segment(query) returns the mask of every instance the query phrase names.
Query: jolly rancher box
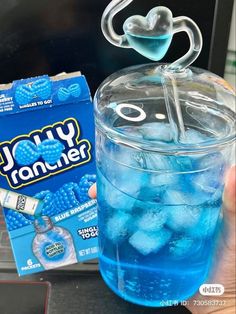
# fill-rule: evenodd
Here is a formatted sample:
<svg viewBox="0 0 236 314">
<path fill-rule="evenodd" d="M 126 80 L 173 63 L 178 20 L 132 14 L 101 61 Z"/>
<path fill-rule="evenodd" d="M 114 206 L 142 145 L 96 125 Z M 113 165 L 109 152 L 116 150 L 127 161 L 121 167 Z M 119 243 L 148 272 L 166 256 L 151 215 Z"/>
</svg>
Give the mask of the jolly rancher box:
<svg viewBox="0 0 236 314">
<path fill-rule="evenodd" d="M 93 109 L 90 93 L 86 80 L 79 72 L 68 74 L 61 74 L 53 77 L 43 76 L 16 81 L 11 84 L 0 85 L 0 189 L 9 190 L 19 194 L 16 210 L 3 208 L 6 223 L 19 275 L 25 275 L 92 259 L 97 257 L 97 223 L 96 200 L 90 199 L 87 191 L 95 182 L 94 130 Z M 36 198 L 42 202 L 41 213 L 37 216 L 24 213 L 25 203 L 24 195 Z"/>
</svg>

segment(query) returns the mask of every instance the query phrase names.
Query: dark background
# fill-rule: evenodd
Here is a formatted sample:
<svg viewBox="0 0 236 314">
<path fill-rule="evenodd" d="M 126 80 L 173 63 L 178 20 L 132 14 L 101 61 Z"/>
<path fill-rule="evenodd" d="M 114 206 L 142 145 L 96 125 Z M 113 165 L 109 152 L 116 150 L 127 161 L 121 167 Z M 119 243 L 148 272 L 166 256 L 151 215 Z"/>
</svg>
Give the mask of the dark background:
<svg viewBox="0 0 236 314">
<path fill-rule="evenodd" d="M 93 93 L 105 77 L 117 70 L 124 67 L 136 64 L 147 63 L 146 59 L 130 49 L 122 49 L 113 46 L 105 40 L 100 29 L 100 23 L 101 15 L 110 0 L 0 0 L 0 83 L 8 83 L 14 80 L 44 74 L 54 75 L 64 71 L 69 72 L 81 70 L 86 76 Z M 0 248 L 0 262 L 6 261 L 4 268 L 0 268 L 0 280 L 50 282 L 51 288 L 49 305 L 50 313 L 73 313 L 90 314 L 95 313 L 102 314 L 106 313 L 123 314 L 174 314 L 189 313 L 182 307 L 163 309 L 152 309 L 135 306 L 122 300 L 114 295 L 105 285 L 97 272 L 88 272 L 89 265 L 79 265 L 71 274 L 68 270 L 60 271 L 52 271 L 19 279 L 16 274 L 10 251 L 9 242 L 4 240 L 5 231 L 3 223 L 0 218 L 1 235 Z M 123 33 L 122 26 L 125 19 L 131 15 L 137 14 L 146 15 L 151 8 L 158 5 L 168 6 L 173 12 L 174 16 L 186 15 L 193 19 L 199 26 L 202 32 L 204 41 L 203 51 L 194 65 L 210 70 L 222 76 L 224 71 L 228 40 L 233 4 L 233 0 L 136 0 L 116 17 L 116 27 L 117 33 Z M 17 314 L 39 314 L 44 305 L 47 290 L 45 286 L 14 286 L 2 282 L 0 286 L 0 314 L 15 314 L 17 309 Z M 189 42 L 186 34 L 176 34 L 170 49 L 164 60 L 170 62 L 180 57 L 188 50 Z M 6 287 L 11 290 L 12 295 L 18 297 L 9 299 L 2 293 L 8 291 Z"/>
<path fill-rule="evenodd" d="M 11 280 L 12 282 L 0 284 L 0 314 L 192 314 L 184 308 L 179 306 L 171 308 L 151 308 L 139 306 L 129 303 L 118 297 L 105 285 L 98 272 L 77 272 L 61 271 L 55 270 L 36 275 L 23 277 L 20 281 L 14 282 L 18 275 L 11 273 L 0 274 L 1 280 Z M 44 313 L 45 303 L 48 303 L 47 311 Z"/>
<path fill-rule="evenodd" d="M 41 0 L 37 1 L 21 0 L 0 0 L 0 83 L 6 83 L 18 79 L 44 74 L 54 75 L 64 71 L 69 72 L 80 70 L 86 75 L 93 93 L 104 78 L 118 69 L 135 64 L 148 62 L 149 61 L 131 49 L 124 49 L 115 47 L 105 40 L 100 29 L 100 23 L 101 15 L 110 0 Z M 211 70 L 223 76 L 233 2 L 233 0 L 136 0 L 116 16 L 115 21 L 117 33 L 123 33 L 122 26 L 125 19 L 131 15 L 138 14 L 145 15 L 154 6 L 161 5 L 169 7 L 172 11 L 174 16 L 186 15 L 193 19 L 199 26 L 202 32 L 204 40 L 204 47 L 199 59 L 195 62 L 195 66 Z M 170 50 L 164 60 L 170 62 L 180 57 L 188 50 L 189 42 L 186 34 L 182 33 L 175 35 Z"/>
</svg>

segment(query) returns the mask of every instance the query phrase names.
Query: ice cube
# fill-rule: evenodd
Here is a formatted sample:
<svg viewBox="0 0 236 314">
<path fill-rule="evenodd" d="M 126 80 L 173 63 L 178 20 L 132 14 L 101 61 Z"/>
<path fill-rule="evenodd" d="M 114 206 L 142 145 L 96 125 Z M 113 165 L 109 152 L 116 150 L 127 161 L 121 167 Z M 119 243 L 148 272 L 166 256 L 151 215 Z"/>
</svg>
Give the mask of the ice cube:
<svg viewBox="0 0 236 314">
<path fill-rule="evenodd" d="M 102 161 L 101 167 L 98 165 L 102 172 L 104 174 L 111 185 L 128 195 L 130 195 L 137 198 L 142 187 L 146 185 L 147 172 L 143 172 L 143 161 L 141 153 L 128 149 L 123 148 L 116 154 L 114 153 L 113 159 L 105 158 L 107 159 Z"/>
<path fill-rule="evenodd" d="M 197 172 L 189 176 L 189 178 L 193 187 L 196 191 L 201 191 L 205 193 L 214 194 L 217 192 L 215 191 L 219 189 L 223 186 L 225 167 L 225 165 L 222 159 L 222 155 L 218 154 L 208 154 L 208 155 L 199 159 L 197 163 L 197 167 L 200 171 Z"/>
<path fill-rule="evenodd" d="M 221 211 L 219 207 L 210 207 L 206 208 L 202 208 L 202 214 L 197 225 L 193 228 L 189 228 L 186 233 L 188 235 L 194 238 L 198 238 L 211 237 L 212 235 L 215 231 L 218 223 L 221 218 Z"/>
<path fill-rule="evenodd" d="M 134 198 L 138 198 L 141 190 L 143 189 L 141 188 L 148 186 L 148 173 L 143 171 L 137 171 L 134 169 L 130 169 L 124 173 L 120 173 L 120 177 L 115 181 L 115 186 L 117 186 L 120 190 L 128 195 L 132 196 Z"/>
<path fill-rule="evenodd" d="M 174 174 L 164 173 L 162 174 L 151 174 L 150 183 L 152 188 L 163 186 L 173 186 L 177 184 L 178 182 L 179 176 Z"/>
<path fill-rule="evenodd" d="M 142 201 L 143 202 L 154 202 L 158 204 L 162 203 L 161 202 L 161 197 L 163 193 L 163 188 L 155 187 L 156 188 L 151 187 L 149 183 L 147 183 L 146 186 L 142 187 L 140 191 L 138 196 L 138 200 Z M 142 208 L 145 208 L 145 206 L 142 206 Z"/>
<path fill-rule="evenodd" d="M 141 231 L 141 230 L 134 233 L 129 239 L 129 243 L 140 253 L 145 256 L 151 253 L 155 253 L 165 246 L 170 239 L 171 237 L 171 232 L 166 229 L 162 228 L 164 229 L 161 229 L 156 232 L 149 232 Z"/>
<path fill-rule="evenodd" d="M 203 193 L 204 192 L 199 192 L 188 190 L 187 189 L 189 189 L 188 185 L 186 184 L 186 191 L 185 192 L 183 191 L 184 187 L 182 187 L 182 190 L 172 189 L 168 189 L 164 194 L 162 199 L 162 203 L 166 205 L 183 205 L 196 206 L 204 203 L 208 201 L 209 201 L 209 194 Z"/>
<path fill-rule="evenodd" d="M 114 244 L 118 243 L 123 240 L 127 237 L 129 228 L 129 224 L 131 217 L 131 215 L 121 212 L 117 212 L 114 216 L 108 219 L 106 227 L 106 235 L 108 239 L 110 239 Z"/>
<path fill-rule="evenodd" d="M 154 205 L 153 209 L 150 209 L 144 212 L 144 214 L 139 218 L 137 220 L 136 225 L 137 223 L 137 228 L 146 231 L 156 231 L 162 228 L 167 218 L 167 213 L 160 208 L 156 206 L 156 209 Z"/>
<path fill-rule="evenodd" d="M 143 152 L 139 155 L 142 156 L 143 162 L 143 169 L 145 169 L 157 171 L 171 171 L 176 169 L 176 163 L 170 158 L 172 157 L 162 155 L 157 153 L 153 153 Z"/>
<path fill-rule="evenodd" d="M 176 160 L 175 161 L 177 166 L 175 166 L 181 170 L 181 172 L 185 172 L 194 170 L 193 159 L 191 156 L 174 156 L 171 158 Z"/>
<path fill-rule="evenodd" d="M 165 205 L 182 205 L 186 204 L 185 201 L 185 196 L 183 192 L 177 190 L 171 189 L 167 189 L 169 190 L 166 190 L 162 200 Z"/>
<path fill-rule="evenodd" d="M 176 232 L 182 232 L 187 229 L 193 228 L 198 224 L 201 217 L 201 210 L 199 207 L 185 206 L 169 206 L 167 210 L 168 211 L 168 215 L 167 219 L 166 224 L 169 228 Z"/>
<path fill-rule="evenodd" d="M 151 123 L 147 123 L 143 124 L 140 128 L 140 132 L 143 136 L 144 139 L 152 141 L 156 141 L 171 142 L 173 139 L 173 132 L 170 126 L 170 124 L 161 122 L 153 122 Z"/>
<path fill-rule="evenodd" d="M 169 187 L 174 187 L 175 185 L 178 186 L 178 174 L 177 176 L 173 174 L 165 173 L 162 174 L 158 172 L 154 172 L 154 173 L 150 172 L 148 175 L 148 181 L 146 185 L 146 188 L 142 188 L 140 195 L 144 200 L 150 200 L 155 202 L 160 203 L 162 199 L 162 196 Z"/>
<path fill-rule="evenodd" d="M 211 197 L 211 200 L 210 201 L 212 206 L 215 206 L 220 208 L 222 205 L 222 201 L 223 191 L 224 187 L 222 186 L 218 189 L 217 189 Z"/>
<path fill-rule="evenodd" d="M 128 133 L 129 137 L 133 137 L 137 139 L 143 139 L 143 136 L 141 132 L 140 133 L 140 129 L 139 127 L 131 126 L 121 126 L 123 127 L 118 127 L 117 130 L 121 133 L 127 135 Z"/>
<path fill-rule="evenodd" d="M 222 178 L 218 177 L 216 172 L 208 171 L 203 171 L 205 172 L 197 173 L 192 177 L 192 181 L 193 187 L 197 190 L 195 191 L 200 191 L 211 194 L 215 194 L 218 189 L 223 185 Z"/>
<path fill-rule="evenodd" d="M 181 258 L 189 256 L 191 253 L 192 255 L 193 250 L 193 248 L 195 253 L 194 240 L 189 237 L 181 237 L 181 238 L 171 241 L 169 246 L 169 250 L 172 256 L 176 257 L 177 258 Z"/>
<path fill-rule="evenodd" d="M 131 211 L 133 207 L 136 200 L 134 197 L 130 196 L 123 192 L 119 190 L 119 185 L 115 186 L 110 183 L 103 175 L 98 169 L 97 171 L 98 179 L 97 183 L 98 187 L 98 194 L 99 196 L 98 201 L 105 204 L 105 205 L 117 210 L 130 211 Z M 130 195 L 134 194 L 138 191 L 134 190 L 134 185 L 130 179 L 130 177 L 125 184 L 125 188 L 129 191 Z"/>
<path fill-rule="evenodd" d="M 209 137 L 199 131 L 193 129 L 189 129 L 185 131 L 185 138 L 182 138 L 181 141 L 182 143 L 187 144 L 197 144 L 202 143 L 210 139 L 209 138 Z"/>
<path fill-rule="evenodd" d="M 114 163 L 116 163 L 117 167 L 124 166 L 128 167 L 139 168 L 140 167 L 140 163 L 141 153 L 137 152 L 137 150 L 132 147 L 120 144 L 121 145 L 113 145 L 111 150 L 108 152 L 106 161 L 110 162 L 110 165 L 111 169 L 114 169 Z"/>
<path fill-rule="evenodd" d="M 211 170 L 212 172 L 217 171 L 217 174 L 219 174 L 223 172 L 225 167 L 225 161 L 223 156 L 221 153 L 217 152 L 218 153 L 211 153 L 204 156 L 201 156 L 201 158 L 196 159 L 195 164 L 195 168 L 201 170 L 201 171 L 206 170 Z"/>
</svg>

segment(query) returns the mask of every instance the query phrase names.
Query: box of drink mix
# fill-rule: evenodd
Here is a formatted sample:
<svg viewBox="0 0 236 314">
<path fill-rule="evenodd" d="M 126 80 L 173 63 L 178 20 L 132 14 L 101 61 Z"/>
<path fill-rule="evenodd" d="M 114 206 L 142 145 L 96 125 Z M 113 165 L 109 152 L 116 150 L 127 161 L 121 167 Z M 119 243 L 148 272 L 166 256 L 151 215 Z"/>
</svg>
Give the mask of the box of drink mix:
<svg viewBox="0 0 236 314">
<path fill-rule="evenodd" d="M 89 190 L 96 182 L 95 167 L 95 157 L 93 107 L 89 89 L 85 77 L 78 72 L 69 74 L 62 74 L 52 77 L 46 75 L 38 77 L 15 81 L 11 84 L 0 85 L 0 201 L 2 206 L 16 264 L 19 275 L 25 275 L 92 259 L 97 257 L 97 217 L 96 200 L 89 197 Z"/>
</svg>

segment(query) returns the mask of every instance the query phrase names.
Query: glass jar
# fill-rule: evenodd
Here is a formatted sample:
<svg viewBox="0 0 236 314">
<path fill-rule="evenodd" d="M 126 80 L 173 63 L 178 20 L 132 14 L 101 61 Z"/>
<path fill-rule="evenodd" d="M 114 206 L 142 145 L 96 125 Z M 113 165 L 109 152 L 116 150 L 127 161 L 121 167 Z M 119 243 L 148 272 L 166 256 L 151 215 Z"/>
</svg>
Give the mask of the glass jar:
<svg viewBox="0 0 236 314">
<path fill-rule="evenodd" d="M 235 114 L 231 109 L 235 101 L 235 94 L 225 81 L 212 73 L 195 68 L 173 73 L 166 71 L 166 65 L 149 64 L 124 69 L 108 77 L 99 88 L 95 96 L 96 137 L 99 239 L 100 253 L 99 260 L 101 274 L 106 283 L 116 294 L 133 303 L 149 306 L 157 306 L 170 305 L 187 299 L 192 296 L 206 279 L 214 257 L 214 250 L 222 219 L 222 197 L 225 173 L 233 162 L 233 144 L 235 140 Z"/>
</svg>

